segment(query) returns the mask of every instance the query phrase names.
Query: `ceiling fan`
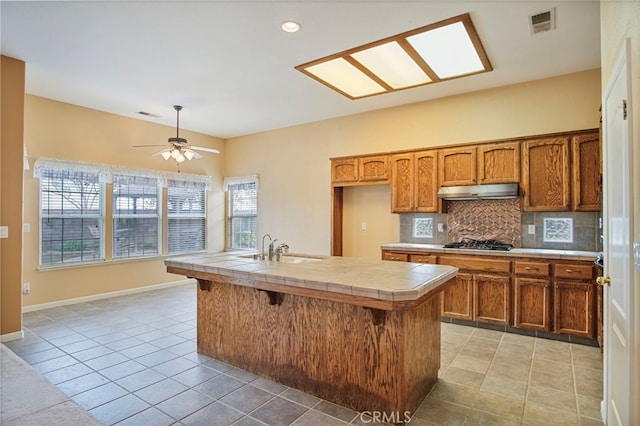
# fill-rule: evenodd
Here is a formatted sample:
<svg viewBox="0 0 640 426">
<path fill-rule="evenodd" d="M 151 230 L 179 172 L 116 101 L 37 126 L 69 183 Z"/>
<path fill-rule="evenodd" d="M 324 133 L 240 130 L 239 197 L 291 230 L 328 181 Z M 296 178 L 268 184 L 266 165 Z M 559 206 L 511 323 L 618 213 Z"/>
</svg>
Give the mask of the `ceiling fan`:
<svg viewBox="0 0 640 426">
<path fill-rule="evenodd" d="M 187 140 L 184 138 L 179 137 L 179 114 L 183 107 L 179 105 L 174 105 L 177 114 L 176 135 L 177 136 L 168 138 L 168 142 L 170 146 L 151 155 L 154 156 L 161 155 L 166 160 L 173 158 L 178 164 L 188 160 L 196 159 L 204 157 L 195 151 L 215 153 L 216 154 L 221 153 L 218 149 L 188 145 Z M 164 146 L 166 145 L 135 145 L 132 147 L 143 147 Z"/>
</svg>

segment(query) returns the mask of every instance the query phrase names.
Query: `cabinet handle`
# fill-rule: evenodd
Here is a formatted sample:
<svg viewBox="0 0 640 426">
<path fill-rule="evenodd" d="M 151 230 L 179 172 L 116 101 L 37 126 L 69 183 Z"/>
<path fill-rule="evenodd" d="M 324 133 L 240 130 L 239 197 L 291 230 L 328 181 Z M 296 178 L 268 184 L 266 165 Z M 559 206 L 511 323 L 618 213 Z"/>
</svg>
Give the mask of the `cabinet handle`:
<svg viewBox="0 0 640 426">
<path fill-rule="evenodd" d="M 525 266 L 525 270 L 529 271 L 530 270 L 538 270 L 538 268 L 526 267 Z"/>
<path fill-rule="evenodd" d="M 573 271 L 575 270 L 569 269 L 564 270 L 568 273 L 572 273 L 576 271 Z"/>
</svg>

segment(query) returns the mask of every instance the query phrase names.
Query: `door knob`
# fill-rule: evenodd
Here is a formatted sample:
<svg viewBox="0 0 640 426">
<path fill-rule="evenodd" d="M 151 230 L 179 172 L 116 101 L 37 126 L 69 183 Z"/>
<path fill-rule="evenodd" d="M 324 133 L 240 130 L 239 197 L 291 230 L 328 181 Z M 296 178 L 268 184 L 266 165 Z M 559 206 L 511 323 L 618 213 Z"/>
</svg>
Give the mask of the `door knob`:
<svg viewBox="0 0 640 426">
<path fill-rule="evenodd" d="M 611 280 L 609 276 L 605 277 L 601 276 L 598 276 L 596 280 L 596 283 L 601 286 L 606 286 L 604 285 L 610 286 L 611 284 Z"/>
</svg>

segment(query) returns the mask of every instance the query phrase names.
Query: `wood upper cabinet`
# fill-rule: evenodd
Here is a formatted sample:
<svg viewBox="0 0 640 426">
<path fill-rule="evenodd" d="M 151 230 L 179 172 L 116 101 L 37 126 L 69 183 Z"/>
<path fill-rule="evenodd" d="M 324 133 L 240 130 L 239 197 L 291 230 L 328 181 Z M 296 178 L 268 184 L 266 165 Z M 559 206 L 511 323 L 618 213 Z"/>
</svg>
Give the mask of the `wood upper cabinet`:
<svg viewBox="0 0 640 426">
<path fill-rule="evenodd" d="M 439 186 L 472 185 L 477 183 L 476 166 L 477 159 L 476 146 L 468 147 L 444 149 L 438 151 L 438 159 L 439 165 L 438 170 L 439 182 Z"/>
<path fill-rule="evenodd" d="M 520 163 L 521 159 L 520 152 L 520 142 L 508 142 L 477 146 L 477 184 L 483 184 L 506 183 L 518 183 L 520 180 Z"/>
<path fill-rule="evenodd" d="M 551 137 L 525 141 L 522 146 L 522 178 L 523 200 L 523 211 L 568 211 L 570 207 L 570 184 L 569 137 Z"/>
<path fill-rule="evenodd" d="M 391 182 L 392 212 L 396 213 L 411 212 L 437 212 L 439 204 L 437 197 L 437 151 L 432 150 L 398 154 L 391 156 Z"/>
<path fill-rule="evenodd" d="M 389 162 L 389 155 L 377 155 L 375 156 L 371 156 L 359 157 L 359 181 L 364 182 L 371 182 L 388 183 L 390 178 L 388 160 Z"/>
<path fill-rule="evenodd" d="M 572 198 L 572 210 L 579 211 L 599 211 L 601 208 L 600 204 L 601 200 L 601 146 L 599 132 L 589 133 L 589 134 L 573 136 L 571 141 L 572 145 L 572 185 L 573 189 Z"/>
<path fill-rule="evenodd" d="M 390 174 L 389 171 L 389 155 L 373 155 L 369 156 L 340 158 L 335 158 L 331 160 L 332 174 L 332 186 L 344 186 L 362 184 L 380 184 L 389 183 Z"/>
</svg>

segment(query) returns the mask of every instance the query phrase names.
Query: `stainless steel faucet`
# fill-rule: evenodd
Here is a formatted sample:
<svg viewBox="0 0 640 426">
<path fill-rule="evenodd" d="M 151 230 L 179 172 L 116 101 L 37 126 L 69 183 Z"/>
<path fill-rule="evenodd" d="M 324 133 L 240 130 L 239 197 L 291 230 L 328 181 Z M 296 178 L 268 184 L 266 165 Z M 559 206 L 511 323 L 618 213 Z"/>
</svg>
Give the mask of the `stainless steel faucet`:
<svg viewBox="0 0 640 426">
<path fill-rule="evenodd" d="M 277 240 L 278 239 L 274 239 L 272 240 L 271 240 L 269 245 L 268 248 L 268 260 L 271 261 L 273 260 L 274 252 L 274 245 Z"/>
<path fill-rule="evenodd" d="M 270 241 L 269 250 L 270 250 L 269 259 L 270 260 L 271 260 L 272 254 L 272 245 L 274 241 L 269 234 L 265 234 L 262 239 L 262 249 L 260 255 L 260 259 L 263 260 L 265 259 L 265 238 L 268 237 Z"/>
</svg>

